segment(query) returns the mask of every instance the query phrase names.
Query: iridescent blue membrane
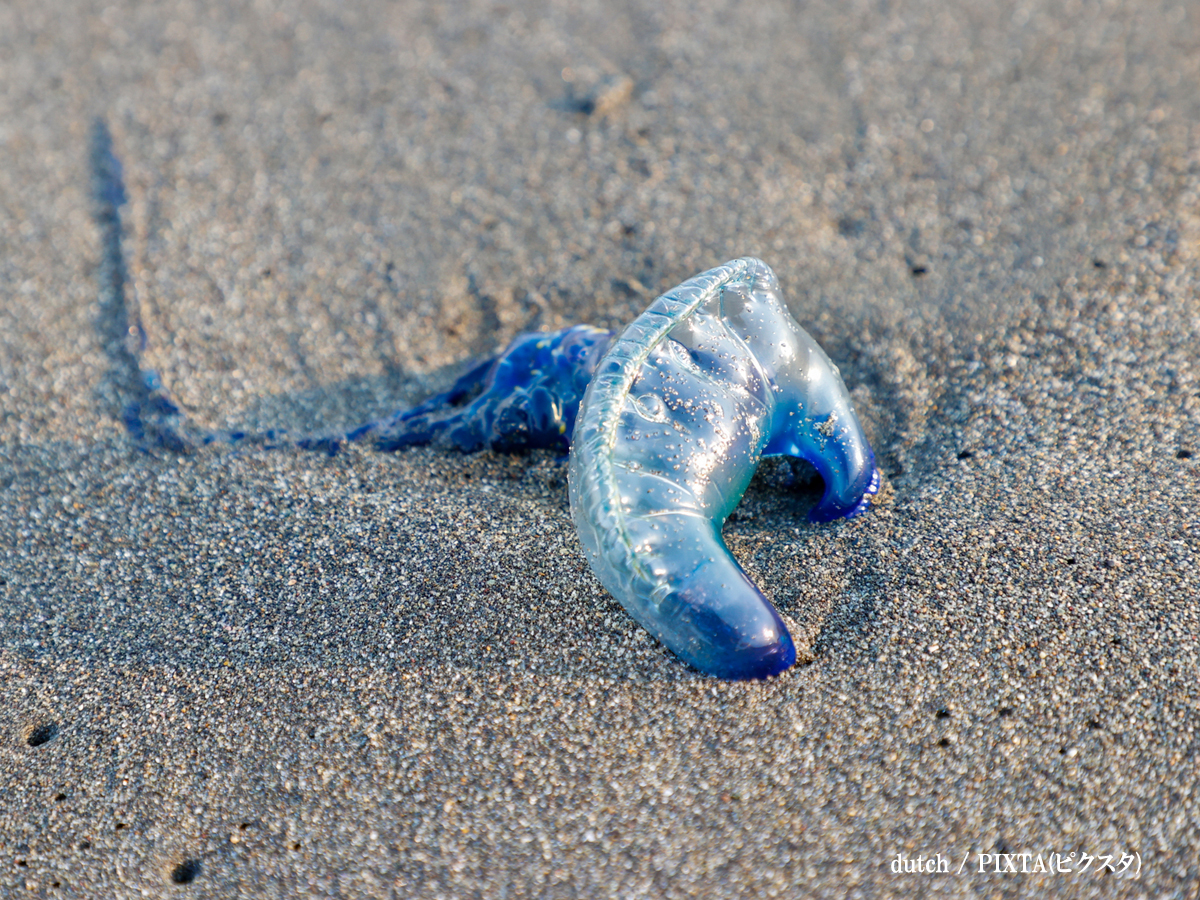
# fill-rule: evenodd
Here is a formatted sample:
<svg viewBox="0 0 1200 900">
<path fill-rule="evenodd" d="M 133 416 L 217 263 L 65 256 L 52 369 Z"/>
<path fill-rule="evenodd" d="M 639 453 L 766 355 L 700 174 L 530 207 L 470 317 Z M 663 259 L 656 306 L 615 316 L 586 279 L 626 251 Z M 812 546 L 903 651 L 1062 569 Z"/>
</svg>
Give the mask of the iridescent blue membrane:
<svg viewBox="0 0 1200 900">
<path fill-rule="evenodd" d="M 786 455 L 809 460 L 824 478 L 825 494 L 810 516 L 817 522 L 858 515 L 880 486 L 874 458 L 836 366 L 788 313 L 772 270 L 760 260 L 745 257 L 700 274 L 655 300 L 610 346 L 585 393 L 572 439 L 569 479 L 572 512 L 585 553 L 601 582 L 637 621 L 685 661 L 708 674 L 731 679 L 767 678 L 795 663 L 795 646 L 778 613 L 730 554 L 721 536 L 721 527 L 740 499 L 763 455 Z"/>
</svg>

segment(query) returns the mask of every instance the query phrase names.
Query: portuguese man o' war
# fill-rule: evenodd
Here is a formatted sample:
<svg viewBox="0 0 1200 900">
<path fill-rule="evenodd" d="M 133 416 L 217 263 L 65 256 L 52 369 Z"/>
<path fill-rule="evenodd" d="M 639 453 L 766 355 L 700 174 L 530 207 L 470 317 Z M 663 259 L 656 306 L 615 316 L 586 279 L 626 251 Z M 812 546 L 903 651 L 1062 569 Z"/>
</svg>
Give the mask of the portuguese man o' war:
<svg viewBox="0 0 1200 900">
<path fill-rule="evenodd" d="M 880 484 L 874 458 L 836 366 L 788 313 L 772 270 L 758 259 L 742 258 L 704 272 L 656 299 L 609 347 L 584 395 L 572 440 L 568 477 L 572 514 L 589 563 L 603 584 L 635 619 L 677 655 L 704 673 L 730 679 L 763 678 L 780 673 L 795 663 L 796 649 L 781 617 L 732 556 L 721 537 L 721 526 L 739 501 L 763 455 L 788 455 L 812 462 L 824 480 L 825 494 L 810 516 L 815 522 L 854 516 L 864 510 Z"/>
<path fill-rule="evenodd" d="M 825 480 L 825 495 L 809 516 L 816 522 L 854 516 L 866 509 L 880 485 L 874 455 L 858 421 L 837 368 L 787 311 L 771 268 L 757 259 L 743 258 L 705 272 L 660 297 L 614 341 L 612 333 L 585 326 L 517 337 L 502 354 L 475 366 L 445 392 L 391 418 L 367 425 L 346 436 L 387 450 L 433 442 L 469 452 L 487 446 L 500 450 L 542 447 L 570 449 L 569 485 L 572 513 L 585 553 L 601 582 L 639 623 L 681 658 L 705 673 L 729 679 L 763 678 L 780 673 L 796 661 L 796 649 L 779 614 L 728 552 L 720 528 L 738 503 L 763 456 L 784 455 L 807 459 Z"/>
<path fill-rule="evenodd" d="M 796 649 L 778 613 L 730 555 L 720 529 L 742 496 L 763 456 L 783 455 L 807 459 L 824 478 L 825 494 L 810 515 L 817 522 L 859 514 L 879 488 L 879 472 L 837 368 L 787 311 L 771 268 L 755 258 L 741 258 L 698 275 L 655 300 L 620 336 L 588 325 L 517 337 L 500 355 L 478 364 L 445 391 L 408 410 L 341 435 L 301 438 L 294 444 L 335 454 L 343 440 L 372 442 L 383 451 L 430 442 L 470 452 L 486 446 L 503 451 L 537 447 L 570 450 L 569 488 L 572 513 L 585 554 L 601 582 L 636 620 L 677 655 L 705 673 L 734 680 L 775 676 L 795 663 Z M 119 209 L 126 197 L 110 134 L 102 119 L 93 124 L 91 156 L 94 215 L 103 243 L 98 326 L 110 366 L 104 390 L 142 451 L 157 447 L 179 454 L 216 441 L 267 440 L 273 445 L 284 433 L 196 433 L 155 372 L 142 366 L 145 332 L 127 298 Z"/>
</svg>

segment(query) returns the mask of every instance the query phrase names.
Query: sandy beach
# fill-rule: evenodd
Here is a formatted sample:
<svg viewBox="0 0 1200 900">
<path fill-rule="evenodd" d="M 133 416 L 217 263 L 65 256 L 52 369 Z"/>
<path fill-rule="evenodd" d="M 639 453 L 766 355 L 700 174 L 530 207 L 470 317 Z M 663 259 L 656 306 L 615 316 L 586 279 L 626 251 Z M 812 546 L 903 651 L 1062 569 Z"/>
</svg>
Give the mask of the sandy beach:
<svg viewBox="0 0 1200 900">
<path fill-rule="evenodd" d="M 653 4 L 289 2 L 19 3 L 0 5 L 0 896 L 275 898 L 1200 898 L 1200 11 L 1179 3 L 1054 2 Z M 617 329 L 686 277 L 745 254 L 775 268 L 792 311 L 840 367 L 885 476 L 878 504 L 851 522 L 809 524 L 821 488 L 765 463 L 724 532 L 732 552 L 789 622 L 804 661 L 771 682 L 725 683 L 692 671 L 641 630 L 588 570 L 569 514 L 565 457 L 346 446 L 334 455 L 297 449 L 295 437 L 333 435 L 419 402 L 519 334 L 584 322 Z"/>
</svg>

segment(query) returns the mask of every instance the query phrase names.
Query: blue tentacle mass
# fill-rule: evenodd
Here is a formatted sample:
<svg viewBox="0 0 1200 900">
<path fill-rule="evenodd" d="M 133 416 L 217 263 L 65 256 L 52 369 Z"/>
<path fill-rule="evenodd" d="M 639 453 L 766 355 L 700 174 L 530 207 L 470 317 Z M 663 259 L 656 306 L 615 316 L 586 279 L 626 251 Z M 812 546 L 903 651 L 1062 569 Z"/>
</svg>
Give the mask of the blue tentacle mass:
<svg viewBox="0 0 1200 900">
<path fill-rule="evenodd" d="M 775 676 L 796 662 L 796 649 L 778 613 L 730 554 L 721 536 L 721 525 L 736 506 L 763 455 L 792 455 L 812 462 L 824 479 L 825 494 L 810 516 L 818 522 L 860 513 L 880 486 L 873 455 L 836 367 L 786 310 L 773 271 L 758 259 L 743 258 L 704 272 L 658 298 L 610 346 L 585 392 L 572 440 L 569 479 L 572 513 L 588 560 L 603 584 L 638 622 L 684 660 L 706 673 L 735 680 Z"/>
<path fill-rule="evenodd" d="M 469 453 L 487 446 L 500 452 L 539 447 L 567 450 L 582 396 L 597 365 L 612 340 L 613 333 L 581 324 L 556 332 L 519 335 L 499 356 L 479 363 L 454 383 L 450 389 L 387 419 L 365 425 L 347 435 L 347 440 L 373 440 L 380 450 L 394 450 L 411 445 L 432 443 L 447 445 Z"/>
</svg>

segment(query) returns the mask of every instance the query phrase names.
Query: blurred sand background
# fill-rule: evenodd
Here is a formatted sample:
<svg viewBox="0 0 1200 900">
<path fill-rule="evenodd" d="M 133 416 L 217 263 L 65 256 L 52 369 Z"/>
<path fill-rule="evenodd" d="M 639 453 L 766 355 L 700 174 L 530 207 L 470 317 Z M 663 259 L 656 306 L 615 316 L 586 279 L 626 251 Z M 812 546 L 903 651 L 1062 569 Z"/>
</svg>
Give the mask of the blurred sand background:
<svg viewBox="0 0 1200 900">
<path fill-rule="evenodd" d="M 411 3 L 20 3 L 0 4 L 0 895 L 7 897 L 1195 897 L 1200 892 L 1197 665 L 1200 631 L 1200 10 L 1181 2 Z M 733 552 L 794 625 L 811 662 L 768 684 L 722 684 L 690 671 L 640 631 L 586 569 L 567 510 L 565 465 L 552 454 L 338 453 L 216 445 L 187 455 L 140 450 L 122 423 L 133 349 L 119 347 L 105 227 L 94 200 L 96 118 L 107 124 L 129 202 L 120 207 L 124 302 L 147 336 L 141 366 L 156 371 L 195 429 L 338 431 L 414 403 L 523 330 L 628 323 L 656 294 L 729 257 L 757 254 L 776 268 L 794 313 L 840 365 L 888 479 L 881 505 L 856 521 L 812 527 L 804 516 L 818 494 L 767 465 L 725 531 Z M 979 873 L 977 853 L 1137 853 L 1141 876 Z M 971 857 L 962 875 L 893 875 L 897 853 Z"/>
</svg>

